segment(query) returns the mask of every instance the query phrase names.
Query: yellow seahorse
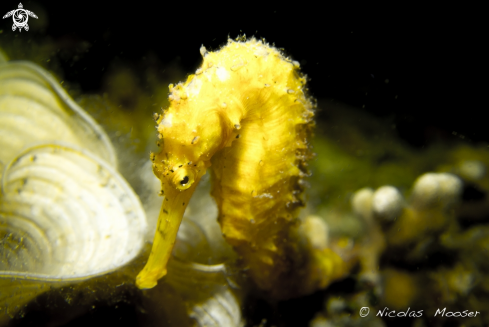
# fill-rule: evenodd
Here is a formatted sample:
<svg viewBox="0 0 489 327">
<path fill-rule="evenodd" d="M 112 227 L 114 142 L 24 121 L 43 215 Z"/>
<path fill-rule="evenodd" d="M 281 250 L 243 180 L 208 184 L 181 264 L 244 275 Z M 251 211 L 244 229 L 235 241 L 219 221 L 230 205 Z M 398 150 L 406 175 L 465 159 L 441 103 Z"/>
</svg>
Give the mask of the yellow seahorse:
<svg viewBox="0 0 489 327">
<path fill-rule="evenodd" d="M 323 248 L 318 255 L 298 234 L 298 209 L 302 204 L 300 196 L 304 177 L 308 174 L 306 159 L 312 157 L 308 140 L 314 121 L 313 101 L 306 95 L 306 77 L 299 72 L 299 63 L 291 60 L 263 41 L 253 38 L 247 41 L 230 41 L 220 51 L 208 52 L 202 47 L 203 62 L 201 67 L 183 83 L 170 87 L 170 107 L 157 119 L 161 150 L 159 154 L 151 154 L 154 172 L 161 181 L 164 198 L 152 249 L 148 262 L 137 278 L 136 284 L 140 288 L 152 288 L 166 273 L 166 268 L 183 214 L 197 184 L 208 168 L 211 168 L 212 194 L 220 210 L 218 220 L 225 238 L 238 252 L 251 277 L 260 288 L 281 297 L 289 293 L 306 293 L 341 275 L 344 270 L 341 259 L 331 251 Z M 295 276 L 313 280 L 298 285 L 302 290 L 281 291 L 282 285 Z"/>
</svg>

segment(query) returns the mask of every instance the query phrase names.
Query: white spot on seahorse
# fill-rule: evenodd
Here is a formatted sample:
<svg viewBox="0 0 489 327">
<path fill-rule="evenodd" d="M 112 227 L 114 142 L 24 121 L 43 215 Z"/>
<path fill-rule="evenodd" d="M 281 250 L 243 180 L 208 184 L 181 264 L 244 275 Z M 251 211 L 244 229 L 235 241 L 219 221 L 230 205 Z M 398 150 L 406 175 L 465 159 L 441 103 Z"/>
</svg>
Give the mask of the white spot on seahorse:
<svg viewBox="0 0 489 327">
<path fill-rule="evenodd" d="M 216 74 L 220 81 L 223 82 L 230 78 L 230 73 L 225 69 L 227 68 L 222 67 L 218 67 L 216 70 Z"/>
<path fill-rule="evenodd" d="M 201 44 L 200 52 L 203 58 L 204 57 L 207 55 L 207 51 L 205 47 L 202 45 Z"/>
<path fill-rule="evenodd" d="M 246 62 L 241 59 L 240 60 L 240 61 L 232 66 L 231 67 L 230 69 L 233 71 L 236 71 L 240 69 L 246 65 L 247 65 L 247 62 Z"/>
<path fill-rule="evenodd" d="M 169 114 L 165 115 L 164 120 L 163 118 L 159 126 L 166 127 L 172 127 L 172 120 L 173 116 L 170 112 Z"/>
<path fill-rule="evenodd" d="M 254 55 L 258 56 L 262 56 L 265 59 L 267 59 L 269 52 L 268 52 L 266 47 L 261 45 L 260 45 L 258 46 L 257 46 L 255 51 L 254 54 Z"/>
<path fill-rule="evenodd" d="M 180 88 L 182 85 L 182 83 L 178 83 L 174 88 L 172 84 L 170 84 L 170 92 L 169 99 L 173 101 L 180 101 Z"/>
<path fill-rule="evenodd" d="M 260 198 L 258 199 L 264 198 L 268 198 L 272 199 L 274 197 L 269 193 L 263 193 L 263 194 L 253 197 L 256 198 Z"/>
<path fill-rule="evenodd" d="M 190 97 L 196 96 L 199 94 L 202 84 L 202 80 L 199 78 L 196 77 L 188 84 L 186 92 L 187 96 Z"/>
</svg>

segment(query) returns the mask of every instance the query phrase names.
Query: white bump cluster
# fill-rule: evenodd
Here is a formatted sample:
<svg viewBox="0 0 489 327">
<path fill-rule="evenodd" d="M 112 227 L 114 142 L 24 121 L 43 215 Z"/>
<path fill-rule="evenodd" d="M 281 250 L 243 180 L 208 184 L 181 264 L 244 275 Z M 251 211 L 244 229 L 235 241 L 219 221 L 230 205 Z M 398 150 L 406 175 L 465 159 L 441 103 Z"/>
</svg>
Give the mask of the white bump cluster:
<svg viewBox="0 0 489 327">
<path fill-rule="evenodd" d="M 372 200 L 374 192 L 372 188 L 362 188 L 354 193 L 352 198 L 351 203 L 354 213 L 360 216 L 365 219 L 370 219 L 371 215 L 372 205 Z"/>
<path fill-rule="evenodd" d="M 398 217 L 401 213 L 403 208 L 403 198 L 398 189 L 392 186 L 383 186 L 377 189 L 373 195 L 372 202 L 372 209 L 375 215 L 381 218 L 388 220 L 393 220 Z"/>
<path fill-rule="evenodd" d="M 311 216 L 313 215 L 307 217 L 302 225 L 304 232 L 313 248 L 319 249 L 323 249 L 328 247 L 329 235 L 329 230 L 327 225 L 325 221 L 321 218 L 317 216 Z"/>
<path fill-rule="evenodd" d="M 473 180 L 478 180 L 482 179 L 485 175 L 486 171 L 486 167 L 485 166 L 482 162 L 475 160 L 465 160 L 460 166 L 460 174 L 464 177 Z"/>
<path fill-rule="evenodd" d="M 450 206 L 458 201 L 461 195 L 462 189 L 462 181 L 455 175 L 447 173 L 426 173 L 417 179 L 413 188 L 412 199 L 412 204 L 414 208 L 421 209 L 441 205 L 444 207 Z"/>
</svg>

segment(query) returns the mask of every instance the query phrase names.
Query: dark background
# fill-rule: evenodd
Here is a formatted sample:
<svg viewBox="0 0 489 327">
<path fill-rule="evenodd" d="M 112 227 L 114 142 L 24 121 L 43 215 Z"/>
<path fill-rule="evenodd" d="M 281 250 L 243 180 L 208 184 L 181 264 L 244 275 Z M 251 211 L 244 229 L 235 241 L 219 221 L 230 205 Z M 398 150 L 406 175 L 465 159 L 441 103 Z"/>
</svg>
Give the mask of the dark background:
<svg viewBox="0 0 489 327">
<path fill-rule="evenodd" d="M 173 2 L 161 1 L 155 3 L 138 1 L 109 3 L 100 1 L 40 2 L 24 1 L 24 8 L 36 11 L 43 23 L 38 28 L 33 25 L 28 33 L 18 33 L 19 37 L 49 35 L 65 49 L 83 42 L 89 47 L 76 62 L 66 61 L 64 69 L 67 80 L 78 82 L 83 91 L 97 91 L 100 87 L 101 70 L 116 58 L 136 62 L 150 52 L 155 53 L 162 63 L 178 63 L 187 72 L 193 72 L 201 60 L 199 49 L 203 43 L 207 49 L 215 50 L 225 43 L 228 36 L 235 38 L 240 35 L 263 37 L 300 62 L 303 70 L 311 79 L 310 88 L 312 95 L 319 99 L 332 98 L 367 111 L 379 117 L 388 117 L 396 124 L 399 134 L 414 146 L 421 147 L 434 140 L 448 140 L 461 135 L 470 142 L 488 141 L 486 88 L 487 82 L 487 24 L 482 7 L 452 6 L 415 6 L 410 4 L 383 6 L 364 5 L 360 8 L 352 4 L 344 8 L 334 8 L 325 3 L 292 2 L 269 5 L 262 3 Z M 0 9 L 6 12 L 17 7 L 17 1 L 2 1 Z M 4 36 L 11 33 L 11 20 L 1 21 Z M 326 117 L 320 111 L 319 119 Z"/>
</svg>

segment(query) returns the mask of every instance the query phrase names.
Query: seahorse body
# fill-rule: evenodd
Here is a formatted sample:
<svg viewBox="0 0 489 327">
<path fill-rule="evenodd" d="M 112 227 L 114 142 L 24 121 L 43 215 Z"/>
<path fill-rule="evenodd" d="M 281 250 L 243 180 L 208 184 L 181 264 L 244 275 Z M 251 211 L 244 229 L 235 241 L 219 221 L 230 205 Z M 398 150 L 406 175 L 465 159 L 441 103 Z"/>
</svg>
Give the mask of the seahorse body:
<svg viewBox="0 0 489 327">
<path fill-rule="evenodd" d="M 212 195 L 216 200 L 219 211 L 218 220 L 225 238 L 239 253 L 252 278 L 261 289 L 271 290 L 307 265 L 307 256 L 301 254 L 300 245 L 295 228 L 298 208 L 301 204 L 302 180 L 307 174 L 306 161 L 312 154 L 307 140 L 313 125 L 313 103 L 306 95 L 306 77 L 299 72 L 299 64 L 285 57 L 275 48 L 253 38 L 245 42 L 229 40 L 228 44 L 216 52 L 207 52 L 202 46 L 203 64 L 194 75 L 190 75 L 185 83 L 170 86 L 170 106 L 158 120 L 158 129 L 162 143 L 162 152 L 152 156 L 154 173 L 161 179 L 164 198 L 152 253 L 145 268 L 138 277 L 137 283 L 140 288 L 153 287 L 158 279 L 166 273 L 166 266 L 182 215 L 196 185 L 209 166 L 212 173 Z"/>
</svg>

